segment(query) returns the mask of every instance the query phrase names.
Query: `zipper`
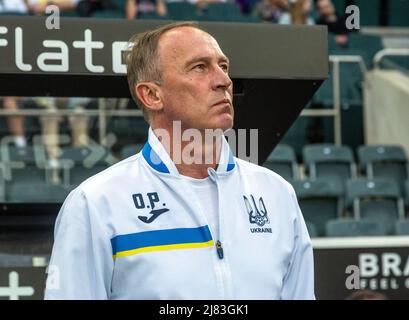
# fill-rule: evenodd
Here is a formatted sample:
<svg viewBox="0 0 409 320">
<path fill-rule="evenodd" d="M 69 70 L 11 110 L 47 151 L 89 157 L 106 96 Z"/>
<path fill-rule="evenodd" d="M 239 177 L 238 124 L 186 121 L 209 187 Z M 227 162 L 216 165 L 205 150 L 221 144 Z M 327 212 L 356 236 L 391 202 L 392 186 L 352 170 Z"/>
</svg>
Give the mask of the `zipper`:
<svg viewBox="0 0 409 320">
<path fill-rule="evenodd" d="M 218 177 L 216 172 L 213 168 L 209 168 L 208 173 L 211 180 L 216 184 L 218 199 L 218 214 L 219 224 L 216 245 L 215 245 L 218 258 L 218 264 L 217 262 L 218 269 L 221 279 L 221 283 L 223 290 L 224 295 L 223 299 L 232 299 L 232 290 L 230 289 L 231 285 L 230 283 L 231 281 L 230 272 L 228 268 L 227 262 L 225 258 L 225 253 L 223 247 L 222 236 L 222 232 L 223 220 L 222 215 L 220 211 L 220 189 L 218 181 Z"/>
<path fill-rule="evenodd" d="M 224 257 L 224 253 L 221 240 L 221 230 L 222 220 L 220 212 L 220 201 L 219 188 L 217 179 L 217 175 L 214 169 L 209 167 L 208 172 L 209 176 L 211 180 L 215 183 L 217 189 L 217 193 L 218 199 L 217 197 L 218 207 L 218 225 L 219 225 L 217 237 L 216 246 L 216 252 L 218 256 L 221 261 Z"/>
<path fill-rule="evenodd" d="M 217 240 L 216 245 L 216 249 L 219 259 L 223 259 L 224 258 L 224 254 L 221 242 L 219 241 L 221 240 Z"/>
</svg>

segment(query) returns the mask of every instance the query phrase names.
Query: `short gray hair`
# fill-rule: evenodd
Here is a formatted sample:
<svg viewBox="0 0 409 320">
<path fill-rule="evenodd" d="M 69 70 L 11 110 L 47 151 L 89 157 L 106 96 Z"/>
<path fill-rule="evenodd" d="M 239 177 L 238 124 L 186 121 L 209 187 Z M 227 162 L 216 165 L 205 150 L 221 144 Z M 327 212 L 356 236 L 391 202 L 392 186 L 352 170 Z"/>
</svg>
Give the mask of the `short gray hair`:
<svg viewBox="0 0 409 320">
<path fill-rule="evenodd" d="M 139 82 L 146 81 L 153 81 L 160 84 L 162 80 L 162 74 L 157 62 L 157 51 L 159 38 L 165 33 L 170 30 L 181 27 L 191 27 L 200 29 L 197 23 L 193 22 L 179 22 L 175 23 L 167 24 L 152 30 L 133 35 L 129 41 L 133 46 L 128 52 L 126 56 L 128 85 L 133 99 L 137 105 L 143 111 L 144 117 L 148 122 L 148 114 L 146 108 L 141 100 L 136 96 L 135 87 Z"/>
</svg>

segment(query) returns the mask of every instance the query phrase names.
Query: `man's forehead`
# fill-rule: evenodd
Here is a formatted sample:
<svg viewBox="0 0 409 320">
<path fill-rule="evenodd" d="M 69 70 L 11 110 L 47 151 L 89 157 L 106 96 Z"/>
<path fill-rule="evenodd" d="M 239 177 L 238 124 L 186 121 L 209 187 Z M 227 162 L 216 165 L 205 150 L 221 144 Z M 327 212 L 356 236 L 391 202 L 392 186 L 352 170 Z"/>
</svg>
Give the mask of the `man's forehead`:
<svg viewBox="0 0 409 320">
<path fill-rule="evenodd" d="M 224 56 L 216 40 L 211 35 L 204 31 L 193 27 L 180 27 L 168 31 L 161 36 L 158 47 L 158 54 L 164 58 L 169 57 L 177 58 L 190 57 L 199 54 L 207 54 L 203 50 L 207 49 L 210 51 L 216 50 L 219 54 Z"/>
</svg>

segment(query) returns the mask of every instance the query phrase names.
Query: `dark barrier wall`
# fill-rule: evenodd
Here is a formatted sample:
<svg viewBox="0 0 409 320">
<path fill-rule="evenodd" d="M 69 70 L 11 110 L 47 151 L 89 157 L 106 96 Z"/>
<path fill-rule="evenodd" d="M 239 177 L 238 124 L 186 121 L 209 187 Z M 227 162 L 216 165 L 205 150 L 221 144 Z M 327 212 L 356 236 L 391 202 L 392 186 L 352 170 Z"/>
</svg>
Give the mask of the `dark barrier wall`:
<svg viewBox="0 0 409 320">
<path fill-rule="evenodd" d="M 316 286 L 316 295 L 317 299 L 335 299 L 342 300 L 348 298 L 355 290 L 355 284 L 361 289 L 376 291 L 382 293 L 389 299 L 409 299 L 409 237 L 395 237 L 379 237 L 332 239 L 313 239 L 314 250 Z M 358 277 L 354 277 L 354 269 L 359 270 Z"/>
</svg>

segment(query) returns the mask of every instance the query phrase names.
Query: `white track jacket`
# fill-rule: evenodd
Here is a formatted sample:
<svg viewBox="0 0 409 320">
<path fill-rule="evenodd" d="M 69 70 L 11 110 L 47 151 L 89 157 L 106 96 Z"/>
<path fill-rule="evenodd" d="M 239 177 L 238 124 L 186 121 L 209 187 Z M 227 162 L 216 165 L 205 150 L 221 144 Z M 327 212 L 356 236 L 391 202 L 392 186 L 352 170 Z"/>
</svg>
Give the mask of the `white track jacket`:
<svg viewBox="0 0 409 320">
<path fill-rule="evenodd" d="M 222 153 L 217 170 L 209 169 L 208 173 L 218 190 L 219 233 L 215 235 L 210 228 L 205 215 L 206 205 L 192 190 L 189 179 L 179 174 L 175 165 L 151 129 L 148 140 L 141 152 L 118 163 L 85 181 L 69 194 L 59 213 L 55 228 L 55 239 L 47 277 L 46 299 L 284 299 L 314 299 L 313 253 L 310 239 L 292 186 L 279 176 L 267 169 L 233 157 L 227 141 L 223 139 Z"/>
</svg>

